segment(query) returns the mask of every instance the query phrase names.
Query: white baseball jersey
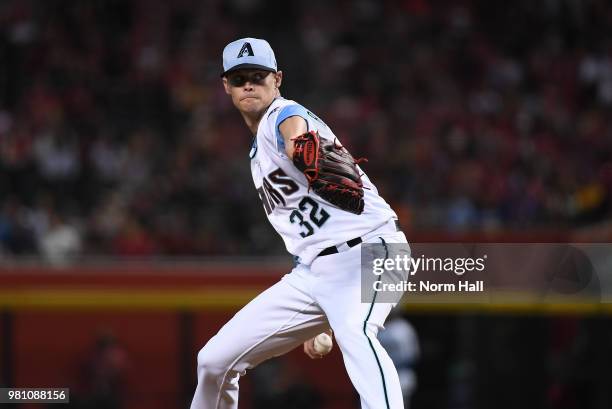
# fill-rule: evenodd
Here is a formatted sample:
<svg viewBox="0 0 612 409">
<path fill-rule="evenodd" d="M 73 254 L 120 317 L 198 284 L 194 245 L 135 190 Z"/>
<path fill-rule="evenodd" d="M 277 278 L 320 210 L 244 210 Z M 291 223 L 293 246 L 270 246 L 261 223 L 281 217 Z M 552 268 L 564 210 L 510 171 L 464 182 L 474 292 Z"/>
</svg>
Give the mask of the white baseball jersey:
<svg viewBox="0 0 612 409">
<path fill-rule="evenodd" d="M 316 130 L 323 139 L 333 140 L 337 138 L 328 126 L 314 114 L 294 101 L 279 97 L 274 100 L 261 119 L 250 153 L 252 177 L 268 218 L 274 228 L 281 236 L 289 253 L 298 257 L 299 262 L 308 265 L 324 249 L 364 235 L 381 226 L 397 215 L 379 195 L 376 188 L 364 173 L 362 177 L 364 188 L 364 211 L 360 216 L 336 207 L 308 189 L 308 183 L 303 173 L 294 166 L 292 161 L 286 154 L 284 140 L 279 130 L 279 125 L 286 119 L 292 116 L 300 116 L 307 122 L 308 130 Z"/>
</svg>

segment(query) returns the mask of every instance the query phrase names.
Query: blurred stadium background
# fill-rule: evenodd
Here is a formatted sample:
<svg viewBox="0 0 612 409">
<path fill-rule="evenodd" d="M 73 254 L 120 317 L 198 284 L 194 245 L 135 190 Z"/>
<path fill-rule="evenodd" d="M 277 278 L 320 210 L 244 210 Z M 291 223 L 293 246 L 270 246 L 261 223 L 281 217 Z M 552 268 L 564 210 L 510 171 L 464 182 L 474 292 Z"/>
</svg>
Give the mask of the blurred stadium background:
<svg viewBox="0 0 612 409">
<path fill-rule="evenodd" d="M 291 267 L 280 240 L 268 225 L 252 184 L 247 157 L 251 137 L 220 86 L 221 52 L 225 43 L 245 35 L 268 39 L 285 74 L 282 95 L 302 102 L 325 120 L 352 151 L 368 157 L 367 172 L 398 213 L 409 241 L 498 242 L 611 242 L 612 229 L 612 5 L 602 0 L 485 1 L 401 0 L 394 1 L 134 0 L 5 0 L 0 3 L 0 378 L 1 386 L 71 387 L 74 408 L 187 408 L 194 387 L 196 352 L 237 309 Z M 420 359 L 414 364 L 419 382 L 410 407 L 440 409 L 502 408 L 607 409 L 612 407 L 612 309 L 595 303 L 589 306 L 536 304 L 511 308 L 492 304 L 405 305 L 401 314 L 415 327 L 421 346 Z M 242 381 L 241 408 L 349 409 L 359 407 L 337 350 L 323 362 L 310 362 L 299 350 L 254 371 Z"/>
</svg>

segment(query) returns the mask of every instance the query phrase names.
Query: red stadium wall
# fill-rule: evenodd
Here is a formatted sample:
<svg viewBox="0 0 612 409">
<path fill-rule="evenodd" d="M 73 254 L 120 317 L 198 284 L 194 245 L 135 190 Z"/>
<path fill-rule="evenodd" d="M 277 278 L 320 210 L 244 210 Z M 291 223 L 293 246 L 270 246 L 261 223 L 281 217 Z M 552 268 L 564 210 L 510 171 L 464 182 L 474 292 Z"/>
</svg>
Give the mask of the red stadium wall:
<svg viewBox="0 0 612 409">
<path fill-rule="evenodd" d="M 129 392 L 130 408 L 161 408 L 176 407 L 179 377 L 176 361 L 179 352 L 176 336 L 176 318 L 172 312 L 134 312 L 130 311 L 98 312 L 56 311 L 52 312 L 36 311 L 20 311 L 15 314 L 14 347 L 14 385 L 22 387 L 44 387 L 48 386 L 63 387 L 69 386 L 74 391 L 78 390 L 82 368 L 92 348 L 98 333 L 102 330 L 110 331 L 116 335 L 119 342 L 126 351 L 128 360 L 126 383 Z"/>
</svg>

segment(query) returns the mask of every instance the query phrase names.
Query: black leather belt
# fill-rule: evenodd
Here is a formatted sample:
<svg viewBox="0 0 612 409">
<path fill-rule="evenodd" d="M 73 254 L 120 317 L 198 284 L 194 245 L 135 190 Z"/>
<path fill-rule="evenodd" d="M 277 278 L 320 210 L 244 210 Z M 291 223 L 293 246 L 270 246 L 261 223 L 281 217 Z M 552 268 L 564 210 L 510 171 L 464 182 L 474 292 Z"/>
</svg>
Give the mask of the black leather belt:
<svg viewBox="0 0 612 409">
<path fill-rule="evenodd" d="M 318 255 L 318 257 L 325 256 L 338 253 L 340 252 L 337 246 L 330 246 L 330 247 L 323 249 Z M 363 242 L 362 238 L 360 237 L 356 237 L 346 242 L 346 243 L 350 249 L 351 248 Z M 401 231 L 399 221 L 395 218 L 395 223 L 396 231 Z"/>
</svg>

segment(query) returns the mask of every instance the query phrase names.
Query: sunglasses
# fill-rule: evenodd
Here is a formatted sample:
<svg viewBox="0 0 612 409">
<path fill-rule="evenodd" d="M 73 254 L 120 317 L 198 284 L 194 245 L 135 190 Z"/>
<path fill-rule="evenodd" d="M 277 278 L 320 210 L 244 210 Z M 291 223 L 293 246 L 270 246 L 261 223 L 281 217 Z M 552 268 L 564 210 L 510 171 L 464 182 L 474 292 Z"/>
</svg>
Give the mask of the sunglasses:
<svg viewBox="0 0 612 409">
<path fill-rule="evenodd" d="M 227 78 L 229 84 L 234 87 L 240 87 L 248 82 L 254 85 L 262 85 L 270 72 L 263 72 L 257 71 L 246 74 L 248 73 L 244 73 L 229 75 Z"/>
</svg>

